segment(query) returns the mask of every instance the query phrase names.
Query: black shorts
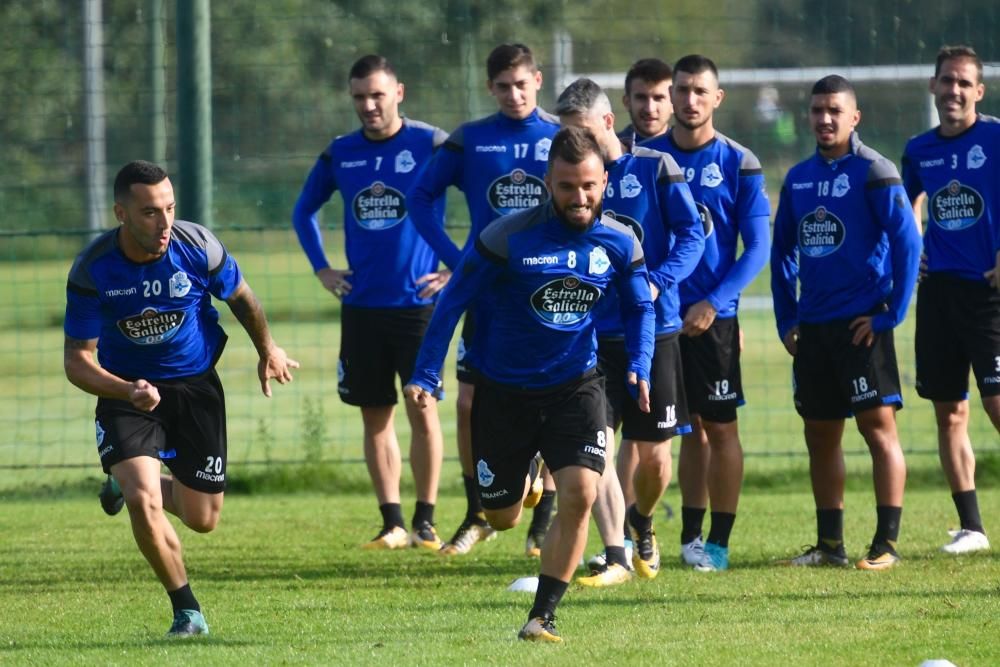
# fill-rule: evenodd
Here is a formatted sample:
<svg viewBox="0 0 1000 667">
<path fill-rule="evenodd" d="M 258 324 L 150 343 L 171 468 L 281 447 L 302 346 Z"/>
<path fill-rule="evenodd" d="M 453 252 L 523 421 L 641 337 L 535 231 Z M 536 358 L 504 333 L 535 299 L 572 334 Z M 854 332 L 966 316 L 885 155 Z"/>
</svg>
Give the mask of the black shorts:
<svg viewBox="0 0 1000 667">
<path fill-rule="evenodd" d="M 463 325 L 457 346 L 456 363 L 456 377 L 458 381 L 469 384 L 475 384 L 478 376 L 478 371 L 472 362 L 470 352 L 475 331 L 475 317 L 473 313 L 474 308 L 470 308 L 466 312 L 463 319 Z"/>
<path fill-rule="evenodd" d="M 923 279 L 918 288 L 915 338 L 917 390 L 921 397 L 936 401 L 960 401 L 968 398 L 970 365 L 974 372 L 981 397 L 1000 395 L 1000 294 L 986 283 L 968 280 L 944 274 L 931 274 Z"/>
<path fill-rule="evenodd" d="M 164 381 L 150 381 L 159 391 L 161 401 L 153 411 L 147 412 L 137 409 L 128 401 L 104 398 L 98 398 L 96 413 L 97 449 L 104 471 L 109 474 L 111 466 L 124 460 L 141 456 L 156 458 L 169 468 L 175 479 L 190 488 L 207 493 L 222 493 L 226 487 L 227 441 L 225 401 L 223 388 L 214 368 L 198 376 Z"/>
<path fill-rule="evenodd" d="M 736 317 L 722 319 L 716 318 L 708 329 L 699 336 L 690 337 L 682 335 L 680 339 L 685 386 L 689 412 L 698 415 L 706 421 L 718 423 L 731 423 L 737 419 L 737 408 L 745 403 L 742 384 L 739 342 L 739 323 Z"/>
<path fill-rule="evenodd" d="M 853 333 L 848 326 L 853 318 L 816 324 L 800 323 L 797 352 L 793 361 L 793 391 L 796 410 L 803 418 L 822 420 L 844 419 L 860 412 L 885 405 L 892 405 L 899 409 L 903 406 L 892 330 L 875 334 L 872 347 L 853 345 L 852 340 Z"/>
<path fill-rule="evenodd" d="M 530 461 L 537 452 L 541 453 L 547 467 L 554 472 L 568 466 L 582 466 L 603 474 L 606 452 L 604 385 L 603 378 L 591 370 L 582 378 L 551 388 L 540 390 L 522 390 L 505 387 L 481 378 L 476 387 L 472 408 L 472 445 L 480 497 L 483 506 L 488 509 L 504 508 L 521 502 Z"/>
<path fill-rule="evenodd" d="M 341 400 L 347 404 L 362 407 L 394 406 L 398 400 L 395 380 L 397 375 L 403 385 L 411 379 L 422 339 L 433 310 L 433 306 L 408 309 L 372 309 L 344 306 L 342 310 L 342 329 L 340 354 L 338 368 L 338 390 Z M 435 396 L 441 398 L 443 391 L 439 386 Z"/>
<path fill-rule="evenodd" d="M 683 381 L 683 371 L 680 354 L 679 333 L 674 333 L 656 338 L 651 371 L 650 413 L 640 411 L 637 403 L 628 391 L 626 377 L 628 358 L 624 341 L 619 339 L 599 339 L 598 344 L 598 368 L 605 378 L 607 399 L 607 423 L 615 429 L 621 424 L 623 438 L 651 442 L 662 442 L 676 435 L 682 435 L 691 431 L 691 427 Z"/>
</svg>

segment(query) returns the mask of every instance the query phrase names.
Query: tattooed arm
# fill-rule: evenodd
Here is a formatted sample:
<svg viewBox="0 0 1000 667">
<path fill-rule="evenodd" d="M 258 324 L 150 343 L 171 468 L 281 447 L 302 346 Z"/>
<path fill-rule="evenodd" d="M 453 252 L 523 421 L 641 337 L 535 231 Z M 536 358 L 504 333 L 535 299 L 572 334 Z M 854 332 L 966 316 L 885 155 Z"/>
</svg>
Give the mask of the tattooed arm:
<svg viewBox="0 0 1000 667">
<path fill-rule="evenodd" d="M 139 410 L 152 411 L 160 401 L 158 390 L 146 380 L 140 379 L 133 382 L 126 381 L 100 367 L 93 358 L 97 347 L 97 339 L 82 340 L 66 336 L 64 344 L 64 368 L 67 378 L 76 386 L 89 393 L 103 397 L 129 401 Z"/>
<path fill-rule="evenodd" d="M 268 324 L 261 304 L 247 283 L 243 281 L 226 301 L 235 317 L 247 332 L 259 354 L 258 373 L 264 395 L 271 397 L 269 381 L 272 377 L 282 384 L 292 381 L 291 368 L 299 368 L 299 362 L 288 358 L 284 350 L 276 345 L 270 334 Z"/>
</svg>

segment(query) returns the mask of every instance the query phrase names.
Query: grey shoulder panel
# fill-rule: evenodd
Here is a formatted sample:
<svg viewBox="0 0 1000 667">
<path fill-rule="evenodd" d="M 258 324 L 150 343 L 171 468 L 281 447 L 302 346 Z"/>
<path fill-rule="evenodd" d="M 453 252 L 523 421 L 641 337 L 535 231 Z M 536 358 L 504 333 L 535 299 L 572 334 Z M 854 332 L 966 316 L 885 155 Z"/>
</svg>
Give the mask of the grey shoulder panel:
<svg viewBox="0 0 1000 667">
<path fill-rule="evenodd" d="M 88 244 L 75 259 L 68 276 L 67 288 L 85 295 L 97 295 L 97 289 L 89 270 L 90 266 L 95 260 L 113 250 L 116 246 L 117 227 L 102 234 Z"/>
<path fill-rule="evenodd" d="M 215 272 L 225 261 L 227 254 L 225 248 L 213 233 L 206 228 L 193 222 L 181 220 L 175 220 L 172 236 L 177 240 L 203 249 L 207 257 L 207 265 L 209 273 Z"/>
</svg>

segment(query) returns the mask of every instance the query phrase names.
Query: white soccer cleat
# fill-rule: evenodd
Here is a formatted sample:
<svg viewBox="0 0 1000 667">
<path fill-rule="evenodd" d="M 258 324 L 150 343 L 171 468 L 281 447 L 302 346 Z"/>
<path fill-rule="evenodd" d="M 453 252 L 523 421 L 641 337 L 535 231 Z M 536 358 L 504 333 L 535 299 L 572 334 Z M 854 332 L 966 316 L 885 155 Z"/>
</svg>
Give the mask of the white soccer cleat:
<svg viewBox="0 0 1000 667">
<path fill-rule="evenodd" d="M 680 557 L 682 564 L 692 567 L 696 566 L 703 561 L 704 553 L 704 543 L 700 535 L 690 542 L 681 545 Z"/>
<path fill-rule="evenodd" d="M 986 535 L 982 532 L 965 529 L 958 530 L 948 531 L 952 538 L 951 542 L 941 547 L 940 551 L 950 554 L 962 554 L 991 549 Z"/>
</svg>

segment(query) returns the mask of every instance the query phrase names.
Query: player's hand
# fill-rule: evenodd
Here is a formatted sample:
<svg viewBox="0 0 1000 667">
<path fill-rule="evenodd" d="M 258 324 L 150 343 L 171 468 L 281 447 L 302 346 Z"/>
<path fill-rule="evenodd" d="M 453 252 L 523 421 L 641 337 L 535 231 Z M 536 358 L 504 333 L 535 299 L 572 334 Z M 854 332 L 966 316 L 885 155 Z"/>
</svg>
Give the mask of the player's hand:
<svg viewBox="0 0 1000 667">
<path fill-rule="evenodd" d="M 992 287 L 1000 292 L 1000 251 L 998 251 L 996 255 L 996 262 L 994 268 L 984 273 L 984 276 Z"/>
<path fill-rule="evenodd" d="M 782 342 L 786 350 L 791 356 L 795 356 L 797 353 L 797 345 L 799 337 L 799 327 L 795 326 L 784 337 Z"/>
<path fill-rule="evenodd" d="M 918 273 L 917 282 L 922 281 L 926 277 L 928 269 L 928 262 L 927 255 L 922 252 L 920 256 L 919 266 Z"/>
<path fill-rule="evenodd" d="M 403 393 L 405 397 L 418 407 L 422 409 L 427 407 L 431 398 L 431 394 L 424 388 L 415 384 L 406 384 L 403 389 Z"/>
<path fill-rule="evenodd" d="M 646 379 L 638 380 L 636 373 L 633 371 L 628 373 L 627 378 L 630 393 L 636 399 L 639 409 L 645 413 L 649 413 L 651 409 L 649 390 L 649 383 Z"/>
<path fill-rule="evenodd" d="M 416 282 L 417 286 L 422 288 L 418 295 L 421 298 L 430 298 L 442 290 L 451 278 L 452 272 L 447 269 L 426 274 L 420 277 Z"/>
<path fill-rule="evenodd" d="M 280 347 L 272 345 L 265 355 L 261 356 L 258 365 L 258 374 L 263 394 L 268 398 L 272 395 L 269 380 L 274 379 L 282 385 L 292 381 L 293 377 L 290 369 L 297 369 L 301 365 L 295 360 L 287 357 L 286 352 Z"/>
<path fill-rule="evenodd" d="M 738 333 L 738 349 L 741 354 L 744 350 L 744 330 L 739 326 Z"/>
<path fill-rule="evenodd" d="M 333 294 L 340 300 L 345 295 L 351 292 L 352 286 L 346 277 L 353 274 L 353 270 L 338 270 L 327 267 L 316 272 L 317 277 L 325 288 Z"/>
<path fill-rule="evenodd" d="M 692 337 L 700 335 L 706 331 L 715 320 L 717 313 L 716 309 L 705 299 L 694 304 L 690 307 L 685 315 L 682 328 L 682 334 Z"/>
<path fill-rule="evenodd" d="M 853 332 L 852 343 L 856 346 L 872 347 L 874 340 L 874 333 L 872 329 L 872 316 L 863 316 L 857 318 L 850 323 L 849 327 Z"/>
<path fill-rule="evenodd" d="M 657 286 L 650 282 L 649 287 L 650 285 L 651 302 L 656 302 L 660 294 L 660 292 Z"/>
<path fill-rule="evenodd" d="M 157 388 L 144 379 L 139 379 L 132 383 L 129 393 L 129 400 L 135 408 L 148 412 L 152 411 L 160 403 L 160 396 Z"/>
</svg>

